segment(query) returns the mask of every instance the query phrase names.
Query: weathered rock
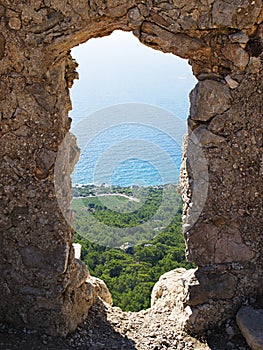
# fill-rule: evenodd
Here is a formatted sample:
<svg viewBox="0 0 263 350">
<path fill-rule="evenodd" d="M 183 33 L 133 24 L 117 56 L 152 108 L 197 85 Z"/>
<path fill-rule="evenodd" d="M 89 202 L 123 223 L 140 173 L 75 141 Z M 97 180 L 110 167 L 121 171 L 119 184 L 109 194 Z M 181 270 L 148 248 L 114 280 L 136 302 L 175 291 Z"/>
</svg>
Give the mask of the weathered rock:
<svg viewBox="0 0 263 350">
<path fill-rule="evenodd" d="M 190 94 L 191 105 L 190 112 L 190 118 L 197 121 L 207 121 L 211 119 L 216 115 L 220 114 L 226 111 L 231 105 L 232 98 L 228 86 L 221 82 L 216 81 L 212 80 L 205 80 L 198 83 L 194 90 Z"/>
<path fill-rule="evenodd" d="M 111 294 L 108 289 L 108 288 L 105 283 L 105 282 L 98 278 L 92 276 L 88 276 L 90 277 L 86 280 L 86 284 L 91 285 L 91 286 L 94 290 L 94 292 L 95 298 L 99 297 L 103 300 L 108 304 L 112 305 L 113 302 Z"/>
<path fill-rule="evenodd" d="M 4 56 L 5 49 L 5 45 L 6 41 L 5 38 L 1 33 L 0 35 L 0 61 Z"/>
<path fill-rule="evenodd" d="M 239 85 L 239 83 L 233 79 L 232 79 L 230 75 L 229 75 L 225 77 L 225 79 L 227 83 L 230 88 L 230 89 L 234 89 L 238 87 Z"/>
<path fill-rule="evenodd" d="M 196 333 L 205 328 L 210 327 L 222 320 L 222 314 L 220 317 L 220 307 L 224 307 L 226 311 L 224 318 L 226 320 L 231 312 L 231 308 L 226 300 L 233 298 L 236 290 L 238 279 L 230 273 L 219 271 L 205 271 L 205 269 L 192 269 L 188 270 L 182 269 L 175 269 L 161 276 L 159 280 L 155 285 L 152 291 L 151 300 L 151 309 L 153 313 L 156 309 L 160 313 L 164 310 L 169 314 L 168 319 L 174 321 L 177 326 L 190 330 Z M 209 316 L 213 309 L 213 318 Z M 218 302 L 218 300 L 225 300 L 224 302 Z"/>
<path fill-rule="evenodd" d="M 203 147 L 209 148 L 210 147 L 216 147 L 222 143 L 222 142 L 226 142 L 224 138 L 212 133 L 212 132 L 208 130 L 206 126 L 203 126 L 201 125 L 194 130 L 194 134 L 200 146 Z"/>
<path fill-rule="evenodd" d="M 262 350 L 263 346 L 263 309 L 255 309 L 250 306 L 246 306 L 241 308 L 238 312 L 236 316 L 236 320 L 239 327 L 248 344 L 252 350 Z"/>
<path fill-rule="evenodd" d="M 166 298 L 170 299 L 170 301 L 175 300 L 177 296 L 178 295 L 183 292 L 183 286 L 182 279 L 185 273 L 186 273 L 186 269 L 182 268 L 178 269 L 176 269 L 168 272 L 162 275 L 154 286 L 151 295 L 151 305 L 152 307 L 158 303 L 164 303 Z"/>
<path fill-rule="evenodd" d="M 243 49 L 241 48 L 239 44 L 231 44 L 224 47 L 223 52 L 224 57 L 231 62 L 237 67 L 241 70 L 244 70 L 246 67 L 249 61 L 249 56 L 247 52 Z"/>
<path fill-rule="evenodd" d="M 20 19 L 16 17 L 13 17 L 9 19 L 9 23 L 8 23 L 10 28 L 15 30 L 19 30 L 21 27 L 21 23 Z"/>
<path fill-rule="evenodd" d="M 261 292 L 259 281 L 262 271 L 260 250 L 262 245 L 262 110 L 262 50 L 263 30 L 262 1 L 225 0 L 205 1 L 105 1 L 53 0 L 24 2 L 13 0 L 0 5 L 1 26 L 0 41 L 0 111 L 0 206 L 1 230 L 0 279 L 0 320 L 22 328 L 28 327 L 50 334 L 65 336 L 87 317 L 89 309 L 100 292 L 109 302 L 110 298 L 102 282 L 87 283 L 88 270 L 80 260 L 74 258 L 71 201 L 71 183 L 70 176 L 79 154 L 75 138 L 69 134 L 70 124 L 68 113 L 71 108 L 69 89 L 77 77 L 76 65 L 69 53 L 72 48 L 92 38 L 108 35 L 115 30 L 133 31 L 141 42 L 153 48 L 189 59 L 194 73 L 200 81 L 192 93 L 188 135 L 184 147 L 181 189 L 184 201 L 183 219 L 188 258 L 199 265 L 198 278 L 187 284 L 191 276 L 183 278 L 191 293 L 180 283 L 188 316 L 190 330 L 199 332 L 222 323 L 225 318 L 233 316 L 244 300 Z M 176 304 L 167 298 L 167 316 L 176 319 L 176 313 L 168 310 Z M 56 167 L 58 157 L 62 152 L 61 163 Z M 183 308 L 182 301 L 178 300 L 179 309 Z M 167 288 L 162 292 L 168 294 L 172 291 Z"/>
<path fill-rule="evenodd" d="M 198 38 L 195 38 L 185 34 L 179 33 L 174 34 L 167 30 L 157 25 L 145 21 L 142 25 L 140 35 L 140 40 L 144 43 L 151 46 L 158 46 L 162 47 L 162 51 L 166 52 L 170 52 L 181 57 L 186 58 L 192 57 L 197 58 L 201 55 L 210 55 L 210 49 L 204 41 Z"/>
<path fill-rule="evenodd" d="M 38 151 L 36 155 L 36 166 L 35 173 L 38 179 L 43 179 L 47 177 L 50 169 L 55 166 L 54 165 L 56 157 L 56 153 L 54 151 L 46 149 L 42 149 Z"/>
<path fill-rule="evenodd" d="M 261 7 L 260 0 L 256 0 L 251 2 L 247 2 L 236 0 L 229 2 L 226 0 L 216 0 L 213 5 L 212 16 L 212 23 L 213 27 L 221 27 L 238 28 L 242 29 L 247 27 L 248 24 L 252 19 L 255 23 L 260 13 Z M 250 16 L 250 18 L 247 17 Z"/>
<path fill-rule="evenodd" d="M 238 32 L 237 32 L 233 34 L 229 35 L 229 38 L 231 42 L 242 44 L 246 44 L 249 40 L 249 38 L 244 32 L 240 31 Z"/>
<path fill-rule="evenodd" d="M 255 253 L 252 249 L 245 245 L 242 239 L 241 234 L 238 230 L 229 227 L 228 231 L 226 231 L 222 237 L 218 239 L 215 245 L 215 263 L 222 263 L 238 261 L 249 261 L 254 257 Z"/>
<path fill-rule="evenodd" d="M 254 74 L 260 70 L 261 62 L 260 58 L 259 57 L 255 58 L 257 57 L 251 57 L 249 63 L 248 68 L 248 72 L 252 74 Z"/>
<path fill-rule="evenodd" d="M 191 307 L 199 304 L 203 304 L 209 302 L 209 299 L 230 299 L 234 296 L 236 288 L 237 282 L 237 278 L 231 274 L 225 273 L 219 273 L 215 272 L 209 273 L 205 273 L 202 269 L 194 272 L 191 277 L 185 280 L 185 287 L 188 292 L 188 303 Z"/>
</svg>

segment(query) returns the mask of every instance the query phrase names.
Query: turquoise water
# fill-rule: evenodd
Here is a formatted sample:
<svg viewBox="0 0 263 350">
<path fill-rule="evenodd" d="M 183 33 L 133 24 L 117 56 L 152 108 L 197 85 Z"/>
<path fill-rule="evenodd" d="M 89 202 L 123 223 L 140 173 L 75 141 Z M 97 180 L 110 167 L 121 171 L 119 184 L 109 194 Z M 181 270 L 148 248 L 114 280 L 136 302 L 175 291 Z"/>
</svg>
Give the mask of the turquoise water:
<svg viewBox="0 0 263 350">
<path fill-rule="evenodd" d="M 173 183 L 178 181 L 181 161 L 181 151 L 182 137 L 186 130 L 186 120 L 189 108 L 189 93 L 194 86 L 196 81 L 191 72 L 191 68 L 186 61 L 173 56 L 149 49 L 138 43 L 126 33 L 117 34 L 118 44 L 113 50 L 106 39 L 100 39 L 106 51 L 102 53 L 102 48 L 98 48 L 91 43 L 90 51 L 83 52 L 81 48 L 77 48 L 73 53 L 79 63 L 80 80 L 74 84 L 71 94 L 73 109 L 70 115 L 73 120 L 73 133 L 76 134 L 81 151 L 81 156 L 72 176 L 72 184 L 102 184 L 128 186 L 135 184 L 140 185 L 160 185 L 166 183 Z M 122 41 L 125 50 L 116 50 Z"/>
<path fill-rule="evenodd" d="M 178 181 L 181 158 L 181 140 L 179 135 L 178 142 L 162 130 L 139 124 L 122 124 L 110 128 L 94 137 L 88 145 L 82 149 L 81 155 L 78 163 L 72 176 L 73 183 L 81 184 L 94 183 L 98 185 L 105 183 L 110 185 L 129 186 L 134 184 L 147 186 L 156 185 L 160 185 L 164 183 L 173 183 Z"/>
<path fill-rule="evenodd" d="M 176 117 L 170 112 L 159 107 L 146 104 L 130 103 L 132 104 L 120 104 L 97 111 L 74 125 L 72 132 L 77 136 L 78 144 L 81 150 L 80 158 L 72 175 L 73 184 L 94 184 L 99 185 L 103 184 L 125 186 L 137 185 L 144 186 L 159 185 L 178 182 L 180 168 L 182 139 L 186 129 L 186 122 Z"/>
</svg>

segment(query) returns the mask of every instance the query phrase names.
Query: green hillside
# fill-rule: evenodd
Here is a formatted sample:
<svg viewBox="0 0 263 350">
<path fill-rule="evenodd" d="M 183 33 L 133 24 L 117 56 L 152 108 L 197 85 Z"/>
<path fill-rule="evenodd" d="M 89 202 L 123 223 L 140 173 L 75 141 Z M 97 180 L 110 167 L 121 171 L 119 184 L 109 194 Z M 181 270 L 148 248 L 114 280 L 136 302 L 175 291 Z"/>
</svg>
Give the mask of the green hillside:
<svg viewBox="0 0 263 350">
<path fill-rule="evenodd" d="M 194 267 L 185 260 L 185 245 L 181 230 L 181 220 L 182 204 L 175 185 L 154 187 L 145 187 L 133 189 L 129 188 L 110 188 L 90 186 L 74 189 L 75 198 L 72 203 L 72 208 L 75 213 L 75 242 L 82 244 L 82 259 L 88 267 L 91 274 L 104 280 L 112 293 L 114 304 L 126 311 L 138 311 L 149 307 L 151 290 L 153 286 L 162 274 L 175 268 L 182 267 L 190 268 Z"/>
</svg>

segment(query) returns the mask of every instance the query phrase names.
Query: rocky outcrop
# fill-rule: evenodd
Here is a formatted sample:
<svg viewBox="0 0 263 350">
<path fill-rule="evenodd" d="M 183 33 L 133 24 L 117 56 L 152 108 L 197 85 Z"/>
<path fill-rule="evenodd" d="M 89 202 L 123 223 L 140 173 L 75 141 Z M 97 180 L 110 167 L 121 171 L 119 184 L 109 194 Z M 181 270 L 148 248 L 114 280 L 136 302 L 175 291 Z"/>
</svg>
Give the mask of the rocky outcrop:
<svg viewBox="0 0 263 350">
<path fill-rule="evenodd" d="M 188 135 L 185 140 L 181 177 L 181 192 L 185 203 L 183 213 L 184 231 L 187 247 L 187 258 L 199 265 L 194 279 L 190 284 L 185 303 L 196 317 L 194 324 L 189 321 L 188 327 L 195 331 L 217 325 L 227 317 L 234 314 L 248 296 L 259 297 L 262 274 L 262 118 L 262 87 L 263 13 L 261 0 L 247 1 L 235 0 L 231 2 L 223 0 L 203 1 L 142 1 L 138 0 L 120 1 L 66 1 L 53 0 L 24 2 L 3 0 L 0 5 L 0 76 L 0 161 L 0 241 L 1 245 L 0 268 L 0 321 L 12 323 L 17 326 L 38 329 L 50 334 L 65 335 L 75 329 L 78 323 L 85 319 L 94 300 L 92 286 L 86 282 L 89 274 L 84 265 L 74 257 L 72 219 L 70 208 L 71 192 L 70 174 L 79 156 L 75 138 L 69 134 L 71 120 L 67 117 L 71 106 L 68 90 L 77 76 L 76 65 L 69 53 L 71 48 L 90 39 L 107 35 L 117 29 L 133 32 L 143 44 L 165 52 L 170 52 L 188 59 L 199 82 L 192 93 Z M 219 285 L 226 286 L 218 290 Z"/>
<path fill-rule="evenodd" d="M 93 291 L 94 299 L 94 303 L 96 302 L 97 298 L 101 298 L 104 302 L 110 305 L 114 304 L 113 303 L 112 297 L 110 292 L 109 292 L 108 288 L 105 283 L 105 282 L 98 278 L 92 276 L 88 276 L 90 277 L 86 280 L 86 283 L 91 291 L 92 289 Z"/>
<path fill-rule="evenodd" d="M 155 309 L 164 310 L 169 310 L 169 319 L 172 320 L 183 329 L 187 323 L 188 329 L 194 329 L 196 333 L 208 329 L 215 324 L 222 325 L 222 318 L 219 307 L 224 307 L 225 312 L 224 317 L 226 319 L 231 316 L 232 308 L 228 307 L 226 301 L 223 305 L 223 300 L 233 299 L 235 291 L 237 287 L 237 278 L 231 274 L 223 273 L 209 273 L 205 275 L 197 269 L 186 270 L 182 268 L 170 271 L 161 276 L 159 280 L 155 285 L 152 291 L 151 300 L 151 307 Z M 213 318 L 210 316 L 213 312 Z"/>
<path fill-rule="evenodd" d="M 162 275 L 154 286 L 151 295 L 151 307 L 161 303 L 165 302 L 166 299 L 173 302 L 176 300 L 177 296 L 184 293 L 184 282 L 187 277 L 195 270 L 191 270 L 187 271 L 184 267 L 179 269 L 176 269 L 168 272 Z M 185 299 L 181 296 L 181 300 Z"/>
</svg>

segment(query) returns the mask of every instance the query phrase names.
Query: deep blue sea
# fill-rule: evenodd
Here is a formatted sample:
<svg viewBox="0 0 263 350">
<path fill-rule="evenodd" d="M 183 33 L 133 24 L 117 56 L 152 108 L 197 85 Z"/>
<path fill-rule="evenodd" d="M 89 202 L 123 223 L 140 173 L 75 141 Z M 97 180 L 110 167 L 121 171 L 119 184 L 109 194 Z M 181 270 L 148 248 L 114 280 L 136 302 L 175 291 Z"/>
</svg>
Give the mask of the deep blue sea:
<svg viewBox="0 0 263 350">
<path fill-rule="evenodd" d="M 144 48 L 140 43 L 139 52 L 146 61 L 142 64 L 140 59 L 124 58 L 132 54 L 126 51 L 107 55 L 107 65 L 100 52 L 96 54 L 83 56 L 80 50 L 72 53 L 80 64 L 79 70 L 80 78 L 71 91 L 73 109 L 70 115 L 73 121 L 72 132 L 77 136 L 78 144 L 81 149 L 80 159 L 72 175 L 72 184 L 103 184 L 124 186 L 139 185 L 147 186 L 178 182 L 180 169 L 182 137 L 186 130 L 186 120 L 189 108 L 189 93 L 196 83 L 188 63 L 175 57 L 148 49 L 144 52 Z"/>
</svg>

